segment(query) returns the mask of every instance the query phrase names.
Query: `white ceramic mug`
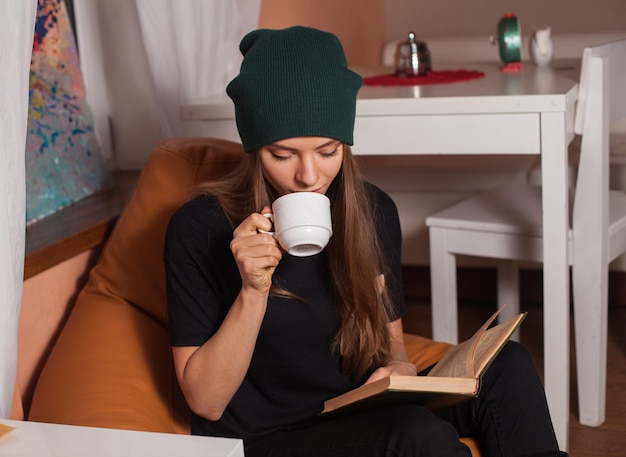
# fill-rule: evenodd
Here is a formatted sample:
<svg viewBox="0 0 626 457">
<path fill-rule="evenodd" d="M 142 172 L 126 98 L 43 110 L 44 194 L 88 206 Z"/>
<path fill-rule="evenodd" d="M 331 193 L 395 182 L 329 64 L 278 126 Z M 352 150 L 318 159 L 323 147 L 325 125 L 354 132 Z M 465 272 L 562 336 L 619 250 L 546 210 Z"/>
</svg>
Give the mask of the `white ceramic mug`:
<svg viewBox="0 0 626 457">
<path fill-rule="evenodd" d="M 327 244 L 332 234 L 332 228 L 330 206 L 330 201 L 325 195 L 312 192 L 296 192 L 281 196 L 272 203 L 272 213 L 264 214 L 274 222 L 274 232 L 268 232 L 275 237 L 283 249 L 291 255 L 299 257 L 311 256 L 320 253 Z"/>
</svg>

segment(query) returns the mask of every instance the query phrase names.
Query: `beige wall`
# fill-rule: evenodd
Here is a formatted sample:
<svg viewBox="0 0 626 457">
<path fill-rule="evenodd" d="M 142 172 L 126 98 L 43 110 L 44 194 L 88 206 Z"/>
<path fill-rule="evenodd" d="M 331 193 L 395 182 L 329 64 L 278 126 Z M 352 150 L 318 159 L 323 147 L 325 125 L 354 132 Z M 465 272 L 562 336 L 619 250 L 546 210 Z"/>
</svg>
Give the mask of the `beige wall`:
<svg viewBox="0 0 626 457">
<path fill-rule="evenodd" d="M 349 64 L 355 66 L 379 64 L 383 45 L 385 40 L 385 23 L 384 18 L 385 0 L 263 0 L 260 15 L 259 26 L 267 28 L 282 28 L 294 25 L 301 25 L 314 27 L 331 32 L 338 36 L 344 47 Z"/>
<path fill-rule="evenodd" d="M 435 1 L 403 0 L 386 0 L 386 27 L 388 40 L 403 38 L 408 31 L 414 31 L 418 37 L 477 35 L 492 36 L 495 32 L 497 23 L 504 13 L 513 12 L 518 16 L 523 31 L 537 25 L 546 24 L 550 25 L 555 33 L 567 33 L 609 31 L 621 31 L 626 29 L 626 0 L 620 0 L 439 0 Z"/>
</svg>

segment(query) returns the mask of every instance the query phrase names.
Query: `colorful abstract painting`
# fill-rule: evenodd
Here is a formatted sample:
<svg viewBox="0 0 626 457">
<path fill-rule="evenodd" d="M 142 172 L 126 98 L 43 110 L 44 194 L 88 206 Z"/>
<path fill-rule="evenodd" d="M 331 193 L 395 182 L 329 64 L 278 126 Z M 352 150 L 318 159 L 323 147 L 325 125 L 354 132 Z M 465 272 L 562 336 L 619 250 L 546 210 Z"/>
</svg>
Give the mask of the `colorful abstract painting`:
<svg viewBox="0 0 626 457">
<path fill-rule="evenodd" d="M 30 76 L 29 111 L 26 156 L 26 223 L 30 224 L 108 186 L 110 182 L 110 172 L 104 163 L 95 131 L 93 115 L 87 103 L 75 40 L 65 5 L 63 0 L 39 0 L 34 38 Z"/>
</svg>

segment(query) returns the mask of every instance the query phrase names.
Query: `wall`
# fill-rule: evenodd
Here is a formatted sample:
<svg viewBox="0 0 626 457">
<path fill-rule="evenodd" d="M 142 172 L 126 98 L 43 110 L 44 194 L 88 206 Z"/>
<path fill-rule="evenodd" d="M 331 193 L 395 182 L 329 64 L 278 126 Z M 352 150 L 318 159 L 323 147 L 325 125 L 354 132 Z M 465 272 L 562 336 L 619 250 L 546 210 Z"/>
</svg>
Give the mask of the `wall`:
<svg viewBox="0 0 626 457">
<path fill-rule="evenodd" d="M 349 63 L 354 66 L 379 64 L 383 44 L 385 40 L 385 25 L 383 19 L 385 12 L 385 0 L 297 0 L 263 0 L 259 22 L 260 27 L 276 29 L 296 25 L 308 26 L 330 31 L 337 35 L 342 43 Z"/>
<path fill-rule="evenodd" d="M 523 0 L 442 0 L 432 1 L 400 0 L 386 0 L 385 16 L 386 20 L 387 39 L 392 40 L 404 37 L 411 29 L 419 37 L 463 36 L 468 35 L 483 36 L 487 39 L 496 32 L 496 24 L 505 12 L 514 12 L 520 20 L 522 31 L 541 24 L 549 24 L 556 33 L 572 33 L 606 31 L 623 31 L 626 27 L 626 2 L 622 0 Z"/>
</svg>

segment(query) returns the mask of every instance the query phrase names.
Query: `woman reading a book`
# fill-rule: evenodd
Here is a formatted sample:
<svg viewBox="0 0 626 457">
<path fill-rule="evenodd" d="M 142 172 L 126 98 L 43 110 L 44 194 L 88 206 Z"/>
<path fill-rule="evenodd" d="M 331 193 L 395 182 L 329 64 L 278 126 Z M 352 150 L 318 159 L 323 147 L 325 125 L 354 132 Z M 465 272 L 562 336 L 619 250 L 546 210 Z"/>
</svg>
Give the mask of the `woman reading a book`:
<svg viewBox="0 0 626 457">
<path fill-rule="evenodd" d="M 508 343 L 487 371 L 478 397 L 435 412 L 414 403 L 381 407 L 347 415 L 319 416 L 325 400 L 389 375 L 416 375 L 416 368 L 408 360 L 403 343 L 402 316 L 404 312 L 400 258 L 401 236 L 397 210 L 389 196 L 364 180 L 351 153 L 357 92 L 363 80 L 348 69 L 342 47 L 335 36 L 315 29 L 297 27 L 281 30 L 257 30 L 247 35 L 239 45 L 244 57 L 239 74 L 226 88 L 235 105 L 237 125 L 246 154 L 239 168 L 220 181 L 202 184 L 199 195 L 187 202 L 171 217 L 164 252 L 172 350 L 178 380 L 192 412 L 192 434 L 243 438 L 246 456 L 469 456 L 469 449 L 457 439 L 459 435 L 478 437 L 485 456 L 560 456 L 548 412 L 544 392 L 530 355 L 518 344 Z M 325 194 L 331 201 L 333 235 L 323 252 L 309 257 L 295 257 L 286 253 L 269 233 L 271 221 L 262 215 L 280 195 L 308 190 Z"/>
</svg>

